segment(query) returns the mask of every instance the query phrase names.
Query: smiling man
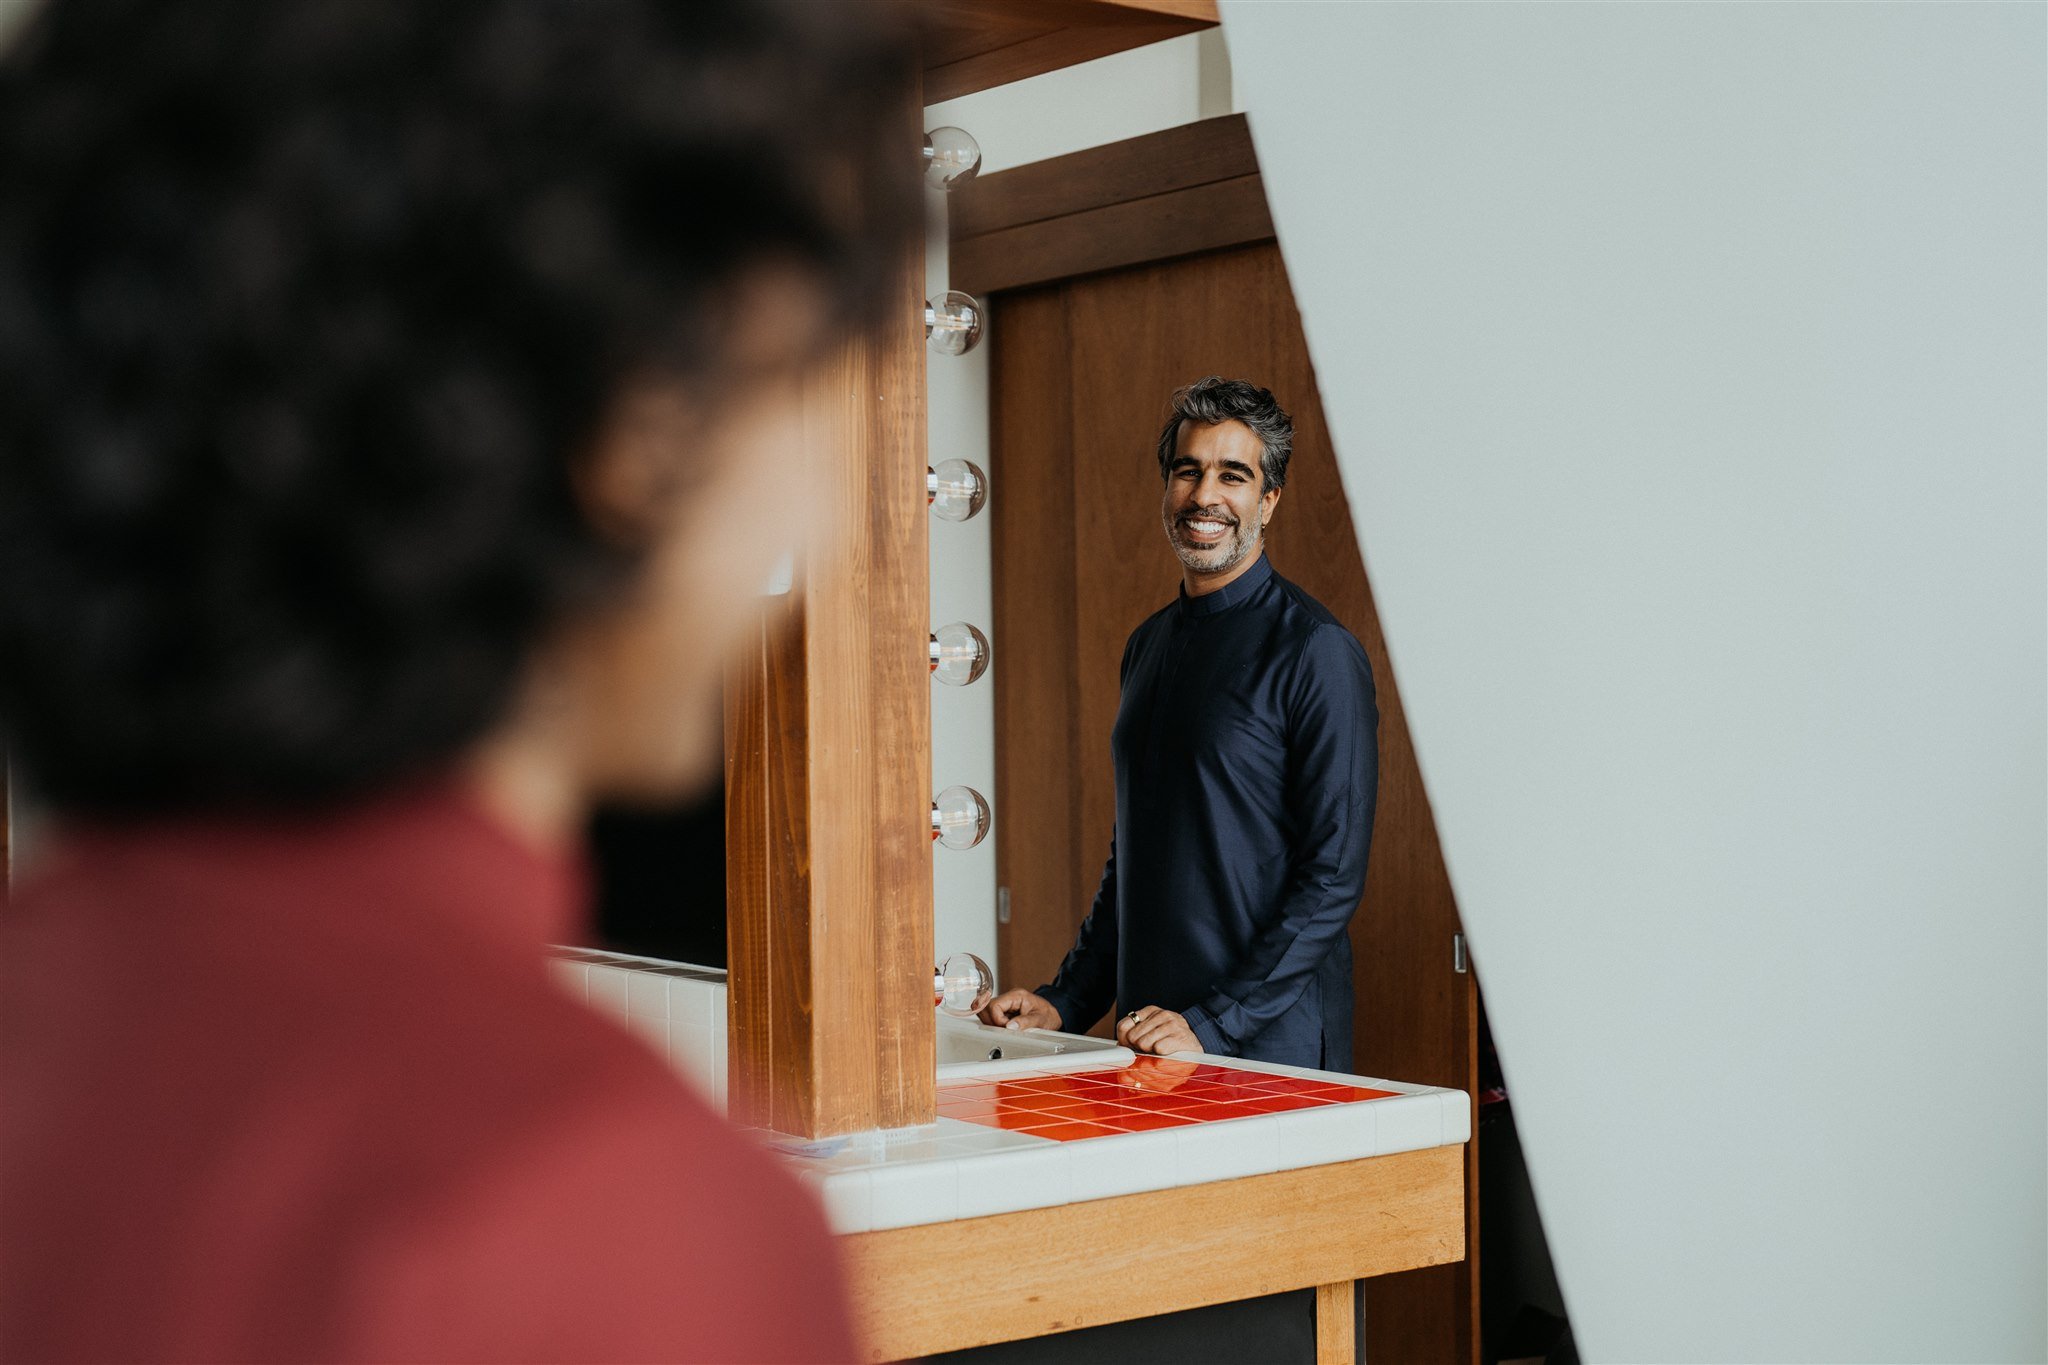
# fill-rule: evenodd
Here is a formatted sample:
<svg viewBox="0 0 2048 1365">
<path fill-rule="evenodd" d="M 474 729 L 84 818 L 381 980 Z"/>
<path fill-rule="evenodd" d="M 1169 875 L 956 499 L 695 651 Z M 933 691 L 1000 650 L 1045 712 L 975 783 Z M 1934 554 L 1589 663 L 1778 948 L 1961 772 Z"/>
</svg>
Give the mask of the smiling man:
<svg viewBox="0 0 2048 1365">
<path fill-rule="evenodd" d="M 1280 500 L 1292 446 L 1292 422 L 1268 390 L 1212 376 L 1177 392 L 1158 444 L 1164 530 L 1183 571 L 1179 598 L 1137 627 L 1122 657 L 1120 707 L 1112 738 L 1117 821 L 1100 887 L 1076 941 L 1051 985 L 999 995 L 983 1013 L 989 1023 L 1085 1030 L 1118 1001 L 1118 1040 L 1152 1054 L 1194 1051 L 1341 1070 L 1351 1067 L 1351 954 L 1346 930 L 1364 887 L 1376 792 L 1376 710 L 1370 665 L 1360 643 L 1322 606 L 1271 569 L 1263 538 Z"/>
</svg>

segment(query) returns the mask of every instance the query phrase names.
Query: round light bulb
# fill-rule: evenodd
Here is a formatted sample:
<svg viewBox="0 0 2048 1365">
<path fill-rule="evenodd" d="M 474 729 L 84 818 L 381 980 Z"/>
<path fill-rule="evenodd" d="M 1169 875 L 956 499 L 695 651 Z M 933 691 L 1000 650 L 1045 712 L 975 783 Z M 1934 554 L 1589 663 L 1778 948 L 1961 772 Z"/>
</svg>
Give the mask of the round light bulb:
<svg viewBox="0 0 2048 1365">
<path fill-rule="evenodd" d="M 965 686 L 978 680 L 987 668 L 990 652 L 987 638 L 973 625 L 961 621 L 942 626 L 930 636 L 929 651 L 930 671 L 943 683 L 954 686 Z"/>
<path fill-rule="evenodd" d="M 950 290 L 937 301 L 928 300 L 925 307 L 925 327 L 928 343 L 932 349 L 947 355 L 961 355 L 972 349 L 980 341 L 984 330 L 982 306 L 971 295 L 955 290 Z"/>
<path fill-rule="evenodd" d="M 977 514 L 987 504 L 988 478 L 978 466 L 963 459 L 949 459 L 932 468 L 928 466 L 927 493 L 928 505 L 933 514 L 948 521 L 963 522 Z"/>
<path fill-rule="evenodd" d="M 948 191 L 974 177 L 981 163 L 981 151 L 975 139 L 963 129 L 947 126 L 931 130 L 925 135 L 923 150 L 924 174 L 928 185 Z"/>
<path fill-rule="evenodd" d="M 991 823 L 991 814 L 987 802 L 979 793 L 968 787 L 956 785 L 943 790 L 932 805 L 932 837 L 950 848 L 965 849 L 975 847 L 987 836 Z"/>
<path fill-rule="evenodd" d="M 977 1015 L 993 996 L 994 979 L 991 969 L 978 956 L 967 953 L 954 953 L 935 969 L 933 994 L 935 1006 L 948 1015 L 965 1018 Z"/>
</svg>

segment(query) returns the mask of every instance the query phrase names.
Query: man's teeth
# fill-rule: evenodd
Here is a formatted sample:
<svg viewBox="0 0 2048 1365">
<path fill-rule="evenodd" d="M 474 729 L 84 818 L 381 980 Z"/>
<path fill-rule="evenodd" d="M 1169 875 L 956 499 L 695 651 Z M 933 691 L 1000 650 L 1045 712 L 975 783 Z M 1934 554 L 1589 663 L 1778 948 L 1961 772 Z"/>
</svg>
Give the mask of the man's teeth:
<svg viewBox="0 0 2048 1365">
<path fill-rule="evenodd" d="M 1202 520 L 1192 520 L 1186 523 L 1190 529 L 1199 534 L 1207 535 L 1220 534 L 1225 528 L 1224 524 L 1219 522 Z"/>
</svg>

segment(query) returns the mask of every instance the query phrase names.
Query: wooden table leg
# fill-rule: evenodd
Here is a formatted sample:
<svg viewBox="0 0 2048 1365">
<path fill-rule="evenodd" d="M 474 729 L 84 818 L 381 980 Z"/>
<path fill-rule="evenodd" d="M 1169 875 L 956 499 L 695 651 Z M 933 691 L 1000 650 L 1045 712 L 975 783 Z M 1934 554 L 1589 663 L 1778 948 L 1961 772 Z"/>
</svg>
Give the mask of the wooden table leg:
<svg viewBox="0 0 2048 1365">
<path fill-rule="evenodd" d="M 1316 1292 L 1316 1365 L 1355 1365 L 1354 1306 L 1354 1280 L 1318 1285 Z"/>
</svg>

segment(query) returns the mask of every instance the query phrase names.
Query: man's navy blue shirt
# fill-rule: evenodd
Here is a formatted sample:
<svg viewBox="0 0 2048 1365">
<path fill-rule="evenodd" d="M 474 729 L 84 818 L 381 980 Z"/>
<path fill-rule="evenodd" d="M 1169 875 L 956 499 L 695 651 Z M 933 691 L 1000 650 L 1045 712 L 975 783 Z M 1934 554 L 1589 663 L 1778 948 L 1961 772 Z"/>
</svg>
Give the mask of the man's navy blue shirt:
<svg viewBox="0 0 2048 1365">
<path fill-rule="evenodd" d="M 1156 1005 L 1183 1013 L 1206 1052 L 1339 1070 L 1350 1067 L 1352 990 L 1348 924 L 1362 896 L 1375 805 L 1377 712 L 1371 667 L 1361 645 L 1323 606 L 1276 573 L 1263 556 L 1236 581 L 1203 597 L 1182 597 L 1138 626 L 1123 653 L 1120 706 L 1112 737 L 1117 816 L 1110 853 L 1093 906 L 1052 984 L 1038 989 L 1072 1032 L 1089 1028 L 1114 1001 L 1122 1011 Z"/>
</svg>

